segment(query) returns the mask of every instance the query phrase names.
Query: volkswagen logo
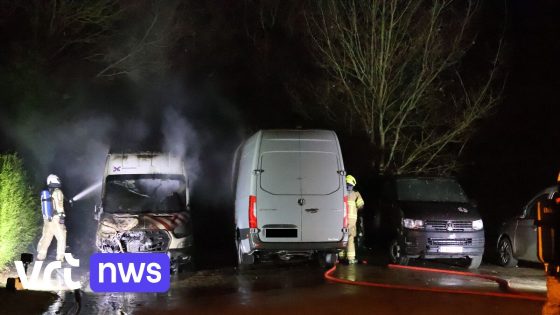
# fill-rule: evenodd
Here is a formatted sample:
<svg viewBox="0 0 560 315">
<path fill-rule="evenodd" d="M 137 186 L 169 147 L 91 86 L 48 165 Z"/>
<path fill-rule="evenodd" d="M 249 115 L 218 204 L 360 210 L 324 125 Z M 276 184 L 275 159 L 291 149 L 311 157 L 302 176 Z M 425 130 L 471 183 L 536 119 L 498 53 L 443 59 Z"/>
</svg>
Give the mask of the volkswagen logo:
<svg viewBox="0 0 560 315">
<path fill-rule="evenodd" d="M 452 231 L 453 230 L 453 226 L 452 222 L 449 221 L 448 223 L 447 221 L 446 228 L 448 231 Z"/>
<path fill-rule="evenodd" d="M 464 213 L 468 213 L 468 209 L 463 207 L 459 207 L 457 210 L 460 212 Z"/>
</svg>

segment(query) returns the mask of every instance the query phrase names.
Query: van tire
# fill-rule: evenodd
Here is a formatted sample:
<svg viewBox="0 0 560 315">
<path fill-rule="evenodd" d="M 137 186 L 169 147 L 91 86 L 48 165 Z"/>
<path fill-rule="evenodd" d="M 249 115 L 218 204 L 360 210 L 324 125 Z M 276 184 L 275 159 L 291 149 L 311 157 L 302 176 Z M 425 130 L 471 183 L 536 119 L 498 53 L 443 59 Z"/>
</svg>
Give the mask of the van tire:
<svg viewBox="0 0 560 315">
<path fill-rule="evenodd" d="M 240 272 L 241 271 L 249 269 L 250 266 L 254 264 L 255 260 L 255 256 L 244 253 L 241 253 L 239 249 L 238 251 L 238 255 L 237 268 Z"/>
<path fill-rule="evenodd" d="M 393 239 L 390 243 L 388 252 L 389 256 L 390 263 L 394 264 L 403 265 L 408 265 L 409 261 L 409 257 L 403 256 L 402 250 L 403 251 L 402 247 L 397 239 Z"/>
<path fill-rule="evenodd" d="M 338 254 L 335 252 L 320 252 L 318 256 L 319 263 L 322 268 L 330 269 L 331 268 L 335 265 L 338 259 Z"/>
<path fill-rule="evenodd" d="M 470 261 L 468 266 L 468 269 L 478 269 L 481 264 L 482 260 L 482 256 L 473 256 L 468 258 L 470 258 Z"/>
<path fill-rule="evenodd" d="M 255 260 L 255 259 L 254 255 L 252 255 L 242 252 L 241 247 L 241 241 L 239 238 L 239 233 L 235 233 L 237 234 L 236 241 L 237 262 L 237 266 L 238 270 L 242 270 L 247 269 L 247 267 L 254 264 Z"/>
</svg>

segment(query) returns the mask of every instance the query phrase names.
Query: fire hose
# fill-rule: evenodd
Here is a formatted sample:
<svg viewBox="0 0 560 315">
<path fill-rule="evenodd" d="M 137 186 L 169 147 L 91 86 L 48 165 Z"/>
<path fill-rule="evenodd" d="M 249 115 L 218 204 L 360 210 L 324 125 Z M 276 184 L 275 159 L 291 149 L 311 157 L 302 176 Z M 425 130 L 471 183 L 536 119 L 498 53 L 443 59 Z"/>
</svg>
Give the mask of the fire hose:
<svg viewBox="0 0 560 315">
<path fill-rule="evenodd" d="M 337 265 L 328 270 L 324 274 L 324 278 L 332 282 L 359 286 L 383 288 L 408 290 L 411 291 L 416 291 L 457 294 L 472 295 L 506 298 L 528 300 L 541 302 L 546 301 L 546 297 L 534 294 L 519 292 L 511 288 L 507 280 L 498 277 L 467 272 L 420 267 L 406 266 L 391 264 L 387 266 L 392 269 L 417 271 L 418 272 L 426 272 L 469 277 L 482 279 L 496 282 L 503 292 L 495 292 L 468 290 L 423 287 L 419 286 L 397 284 L 381 283 L 366 281 L 355 281 L 336 277 L 332 275 L 336 271 Z"/>
</svg>

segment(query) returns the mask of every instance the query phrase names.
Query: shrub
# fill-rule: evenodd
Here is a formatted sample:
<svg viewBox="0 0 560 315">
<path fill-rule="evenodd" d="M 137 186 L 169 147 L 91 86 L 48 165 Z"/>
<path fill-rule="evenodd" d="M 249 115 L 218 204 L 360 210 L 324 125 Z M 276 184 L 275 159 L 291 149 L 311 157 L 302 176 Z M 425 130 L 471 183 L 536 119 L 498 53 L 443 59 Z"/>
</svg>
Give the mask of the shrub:
<svg viewBox="0 0 560 315">
<path fill-rule="evenodd" d="M 33 190 L 29 183 L 21 158 L 16 154 L 0 154 L 0 233 L 1 237 L 0 242 L 0 269 L 4 268 L 12 261 L 19 256 L 21 252 L 26 251 L 30 243 L 34 240 L 38 233 L 40 228 L 40 211 L 39 198 L 33 194 Z"/>
</svg>

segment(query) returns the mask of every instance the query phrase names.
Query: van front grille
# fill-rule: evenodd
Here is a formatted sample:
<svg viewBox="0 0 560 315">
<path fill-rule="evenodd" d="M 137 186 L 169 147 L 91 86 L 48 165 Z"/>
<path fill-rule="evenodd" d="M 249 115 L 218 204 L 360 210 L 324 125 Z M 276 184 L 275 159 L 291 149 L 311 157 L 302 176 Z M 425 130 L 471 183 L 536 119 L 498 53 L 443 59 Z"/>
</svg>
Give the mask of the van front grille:
<svg viewBox="0 0 560 315">
<path fill-rule="evenodd" d="M 452 245 L 459 246 L 467 246 L 472 245 L 472 239 L 470 238 L 454 239 L 434 238 L 428 238 L 428 245 L 439 246 L 448 246 Z"/>
<path fill-rule="evenodd" d="M 472 226 L 472 221 L 456 221 L 434 220 L 427 220 L 425 223 L 425 230 L 442 231 L 473 231 Z"/>
</svg>

